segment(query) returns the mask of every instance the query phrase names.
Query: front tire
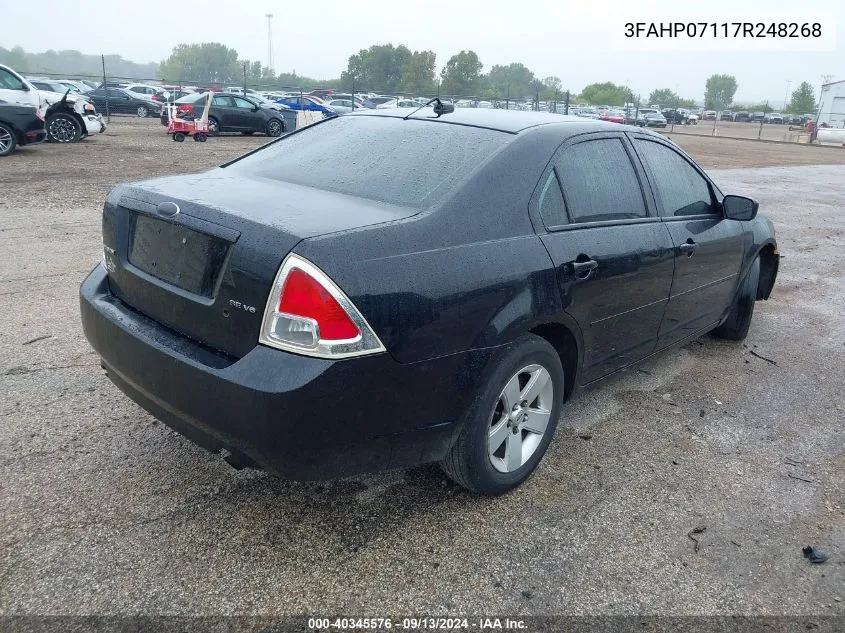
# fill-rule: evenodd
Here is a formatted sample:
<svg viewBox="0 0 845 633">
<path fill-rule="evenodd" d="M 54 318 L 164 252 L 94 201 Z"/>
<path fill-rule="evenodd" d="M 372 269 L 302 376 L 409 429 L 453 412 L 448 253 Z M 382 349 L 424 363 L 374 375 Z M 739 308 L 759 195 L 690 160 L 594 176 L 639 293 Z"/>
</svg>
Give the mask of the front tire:
<svg viewBox="0 0 845 633">
<path fill-rule="evenodd" d="M 266 135 L 272 137 L 277 137 L 281 135 L 284 129 L 283 123 L 278 119 L 273 118 L 267 124 Z"/>
<path fill-rule="evenodd" d="M 59 143 L 76 143 L 82 136 L 82 125 L 72 115 L 65 113 L 58 113 L 48 118 L 46 126 L 49 141 Z"/>
<path fill-rule="evenodd" d="M 0 123 L 0 157 L 12 154 L 15 150 L 17 145 L 17 139 L 14 130 L 4 124 Z"/>
<path fill-rule="evenodd" d="M 723 324 L 713 330 L 713 334 L 720 338 L 739 341 L 745 339 L 749 330 L 758 290 L 760 271 L 760 259 L 758 255 L 752 264 L 738 292 L 727 318 Z"/>
<path fill-rule="evenodd" d="M 142 105 L 143 106 L 138 106 L 136 110 L 137 116 L 140 118 L 145 118 L 149 115 L 149 111 L 147 107 Z"/>
<path fill-rule="evenodd" d="M 530 476 L 544 455 L 556 428 L 564 393 L 564 374 L 558 353 L 545 339 L 528 333 L 507 346 L 492 361 L 485 381 L 462 419 L 461 434 L 440 465 L 446 474 L 458 484 L 472 491 L 490 495 L 503 494 L 518 486 Z"/>
</svg>

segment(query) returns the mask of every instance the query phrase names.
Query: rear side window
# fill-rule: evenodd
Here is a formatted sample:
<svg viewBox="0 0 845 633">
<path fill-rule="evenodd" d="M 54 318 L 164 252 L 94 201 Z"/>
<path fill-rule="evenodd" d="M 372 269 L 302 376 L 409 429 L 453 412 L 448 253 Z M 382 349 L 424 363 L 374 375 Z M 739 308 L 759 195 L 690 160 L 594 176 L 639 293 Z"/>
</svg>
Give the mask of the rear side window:
<svg viewBox="0 0 845 633">
<path fill-rule="evenodd" d="M 555 167 L 562 186 L 571 221 L 577 223 L 634 219 L 648 217 L 639 180 L 624 145 L 620 139 L 613 138 L 582 142 L 565 149 Z"/>
<path fill-rule="evenodd" d="M 391 117 L 350 115 L 336 118 L 310 126 L 243 158 L 227 167 L 250 176 L 269 178 L 403 206 L 423 207 L 433 203 L 514 137 L 504 132 L 466 126 Z"/>
<path fill-rule="evenodd" d="M 557 178 L 554 171 L 552 171 L 541 191 L 539 202 L 539 208 L 542 219 L 546 227 L 562 226 L 568 223 L 565 204 Z"/>
<path fill-rule="evenodd" d="M 649 169 L 654 180 L 654 186 L 661 205 L 661 214 L 665 217 L 685 216 L 716 213 L 709 184 L 694 167 L 679 154 L 670 148 L 659 143 L 638 139 L 634 140 L 637 152 Z"/>
</svg>

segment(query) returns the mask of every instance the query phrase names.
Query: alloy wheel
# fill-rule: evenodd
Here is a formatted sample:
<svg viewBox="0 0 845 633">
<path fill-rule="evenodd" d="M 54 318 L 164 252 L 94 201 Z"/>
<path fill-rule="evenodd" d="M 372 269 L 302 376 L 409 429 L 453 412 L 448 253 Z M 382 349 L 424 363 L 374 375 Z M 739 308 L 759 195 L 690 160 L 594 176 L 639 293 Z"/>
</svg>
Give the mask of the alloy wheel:
<svg viewBox="0 0 845 633">
<path fill-rule="evenodd" d="M 148 113 L 148 109 L 144 106 L 138 106 L 137 111 L 137 116 L 141 118 L 145 118 L 146 117 Z"/>
<path fill-rule="evenodd" d="M 58 116 L 53 118 L 49 125 L 49 134 L 51 139 L 59 143 L 70 143 L 77 139 L 78 132 L 78 128 L 74 121 L 65 116 Z"/>
<path fill-rule="evenodd" d="M 522 467 L 532 456 L 540 444 L 548 427 L 554 400 L 554 385 L 548 370 L 536 363 L 525 367 L 516 372 L 506 384 L 499 397 L 491 418 L 488 434 L 488 456 L 493 467 L 499 472 L 510 473 Z"/>
<path fill-rule="evenodd" d="M 271 120 L 268 124 L 267 129 L 267 134 L 270 136 L 278 136 L 281 132 L 281 125 L 279 121 L 275 120 Z"/>
<path fill-rule="evenodd" d="M 10 129 L 9 131 L 6 127 L 0 126 L 0 155 L 3 155 L 10 151 L 13 144 L 13 139 Z"/>
</svg>

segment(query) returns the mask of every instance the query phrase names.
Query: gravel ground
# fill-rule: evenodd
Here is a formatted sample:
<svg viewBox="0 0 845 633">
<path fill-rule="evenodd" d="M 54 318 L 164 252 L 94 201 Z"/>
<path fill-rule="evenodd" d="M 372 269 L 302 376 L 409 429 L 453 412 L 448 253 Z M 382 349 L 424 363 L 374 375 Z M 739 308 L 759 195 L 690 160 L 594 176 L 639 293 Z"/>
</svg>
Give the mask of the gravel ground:
<svg viewBox="0 0 845 633">
<path fill-rule="evenodd" d="M 844 166 L 717 170 L 713 176 L 728 191 L 754 195 L 776 223 L 783 261 L 773 299 L 759 304 L 745 345 L 705 337 L 601 384 L 565 407 L 557 436 L 537 474 L 515 493 L 492 499 L 469 496 L 431 466 L 320 484 L 289 483 L 256 471 L 237 471 L 170 431 L 128 400 L 104 376 L 80 329 L 77 286 L 100 256 L 99 207 L 109 185 L 129 178 L 203 168 L 263 143 L 263 138 L 215 138 L 205 144 L 171 142 L 156 122 L 126 119 L 115 122 L 107 134 L 72 147 L 40 146 L 3 160 L 0 214 L 0 346 L 0 614 L 490 614 L 845 614 L 845 406 L 842 395 L 845 367 Z M 687 150 L 723 165 L 802 163 L 814 151 L 817 162 L 833 162 L 841 154 L 816 148 L 765 149 L 776 146 L 695 138 Z M 800 552 L 809 543 L 828 553 L 828 563 L 810 566 Z"/>
</svg>

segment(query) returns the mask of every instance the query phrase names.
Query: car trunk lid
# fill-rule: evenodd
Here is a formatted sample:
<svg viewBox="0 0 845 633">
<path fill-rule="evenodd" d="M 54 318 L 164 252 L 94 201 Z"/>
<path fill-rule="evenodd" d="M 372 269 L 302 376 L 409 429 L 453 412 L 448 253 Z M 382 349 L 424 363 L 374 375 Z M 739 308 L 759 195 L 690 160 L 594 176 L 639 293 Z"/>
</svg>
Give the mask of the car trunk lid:
<svg viewBox="0 0 845 633">
<path fill-rule="evenodd" d="M 237 359 L 256 346 L 265 305 L 281 262 L 301 239 L 410 217 L 417 209 L 398 207 L 283 182 L 226 173 L 223 168 L 202 174 L 163 178 L 117 188 L 108 196 L 103 215 L 104 257 L 112 293 L 130 307 L 188 337 Z"/>
</svg>

